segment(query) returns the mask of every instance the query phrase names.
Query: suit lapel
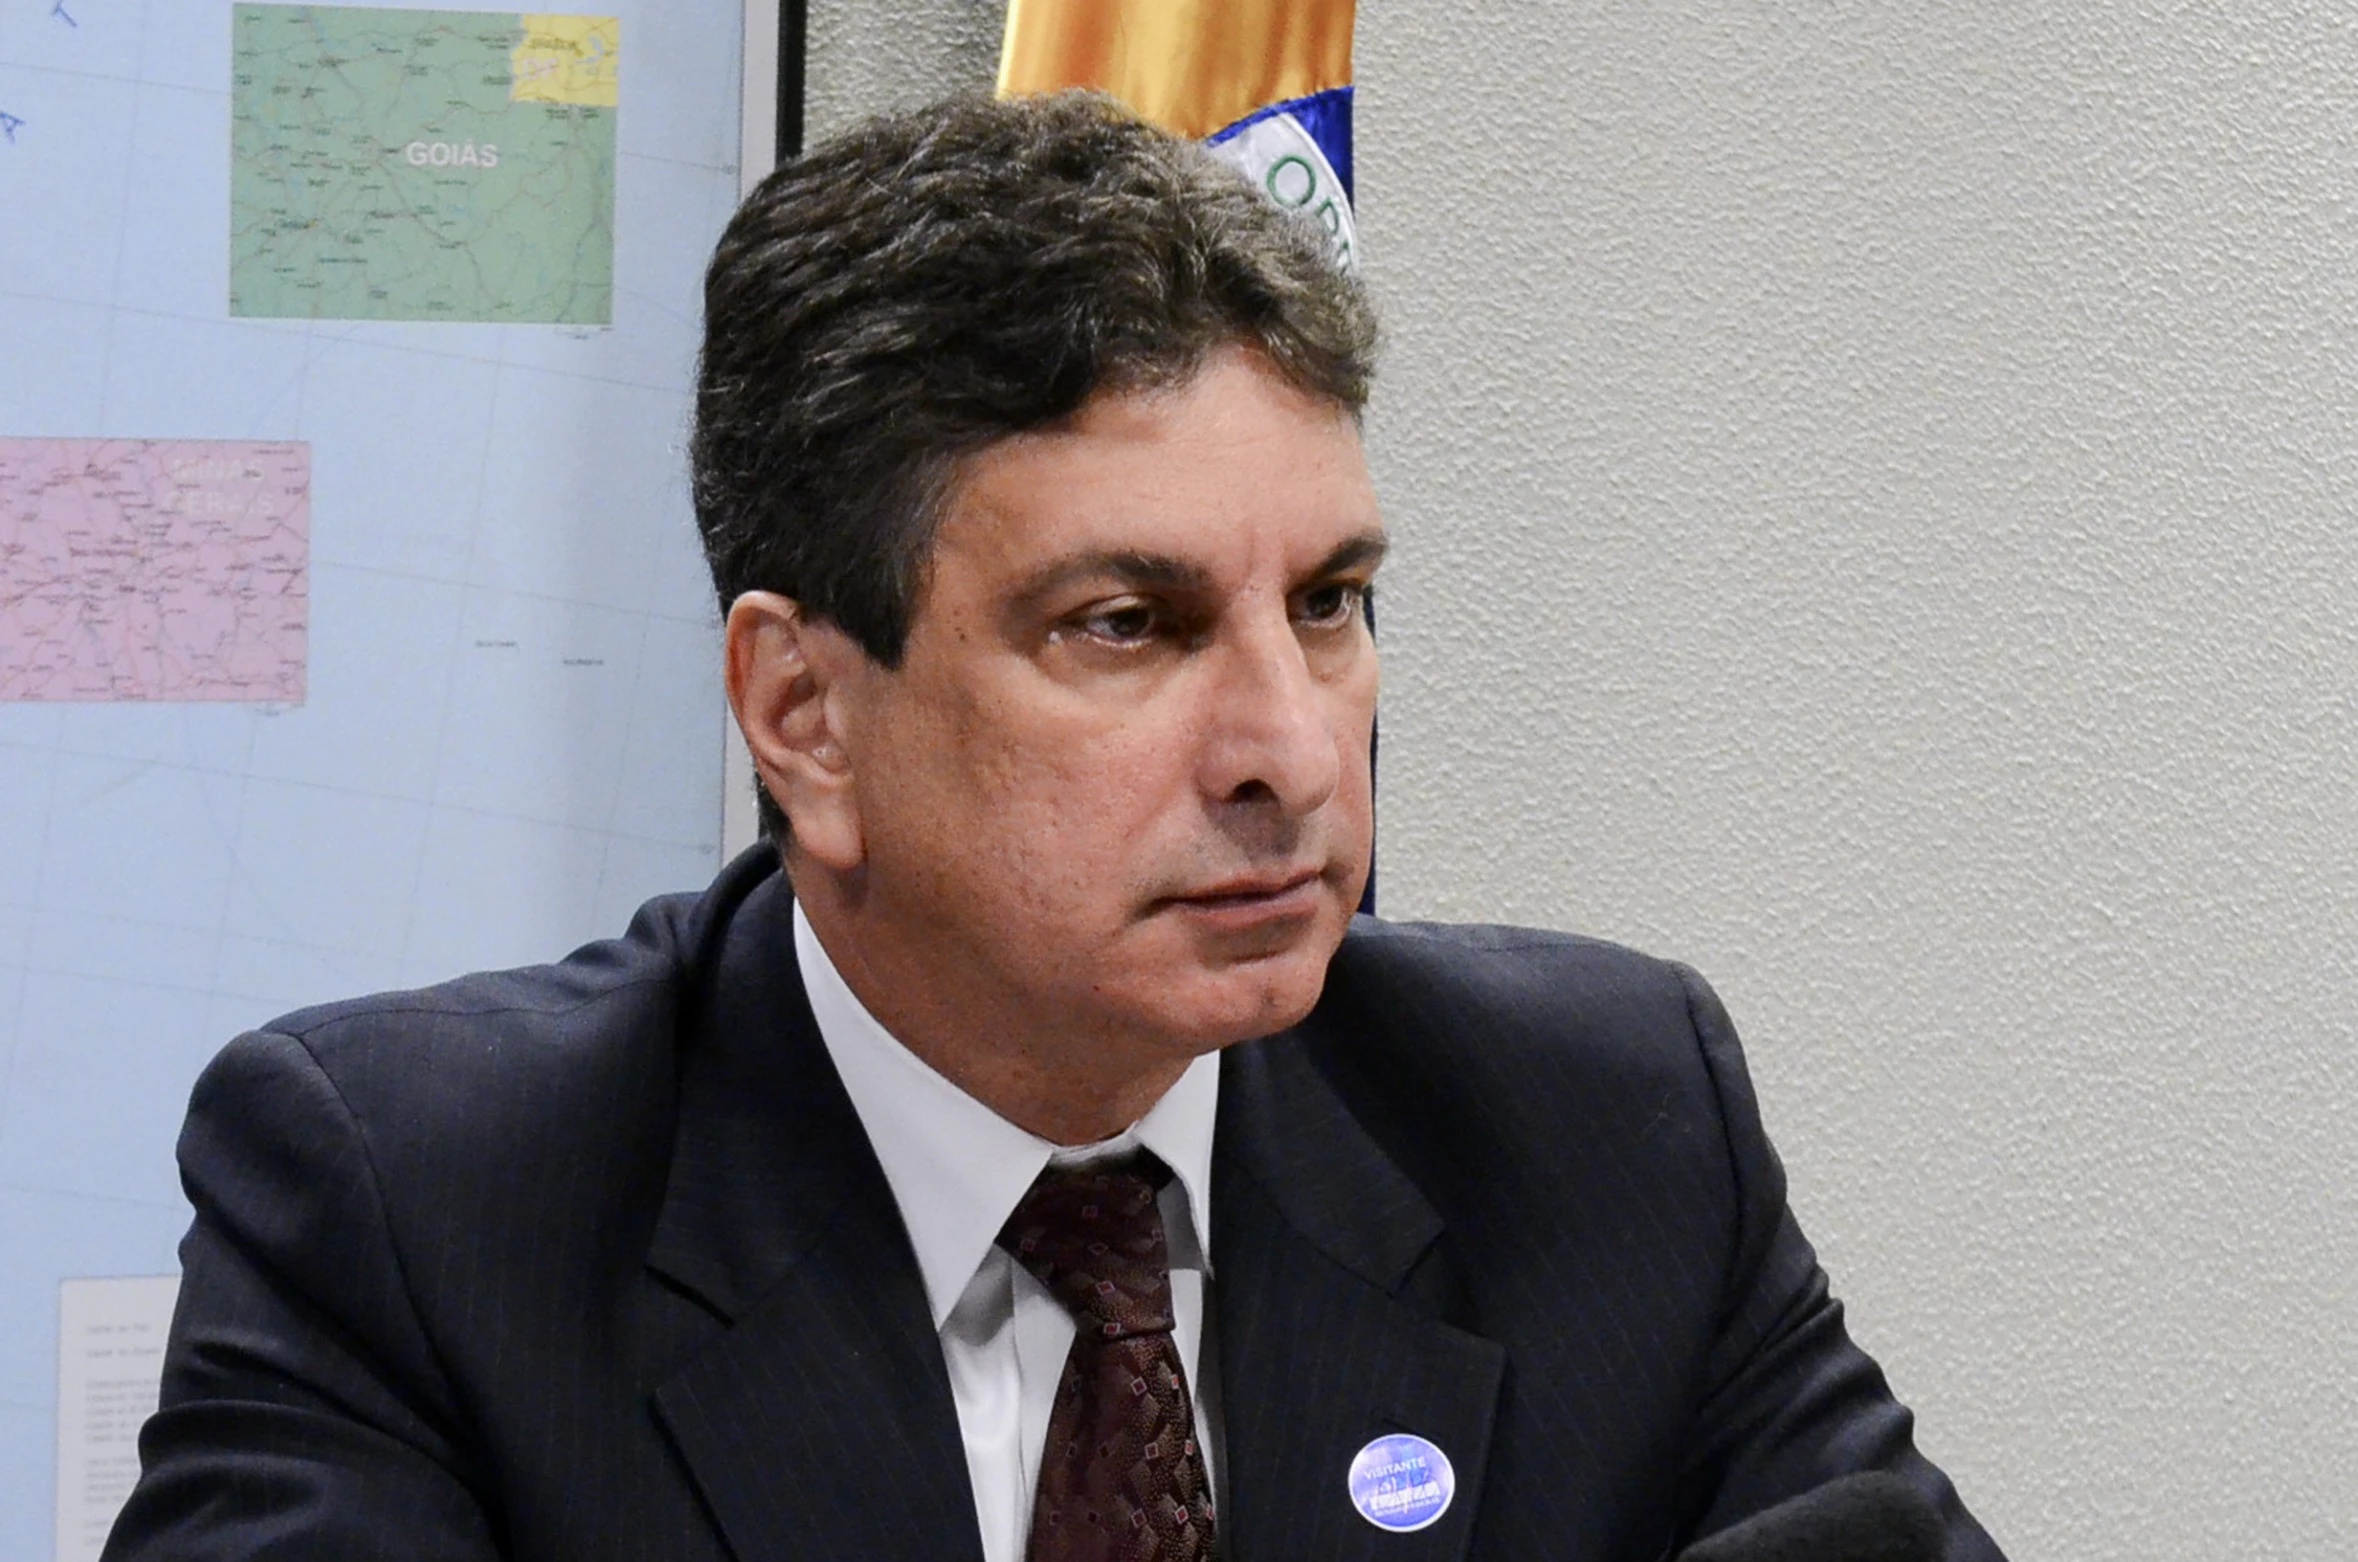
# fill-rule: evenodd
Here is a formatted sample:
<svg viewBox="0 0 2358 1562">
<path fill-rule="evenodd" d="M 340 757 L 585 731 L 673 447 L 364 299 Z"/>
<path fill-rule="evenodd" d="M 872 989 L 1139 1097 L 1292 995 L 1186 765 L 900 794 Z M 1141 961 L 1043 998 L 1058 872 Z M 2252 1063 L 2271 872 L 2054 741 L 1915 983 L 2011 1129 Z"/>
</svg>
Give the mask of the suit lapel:
<svg viewBox="0 0 2358 1562">
<path fill-rule="evenodd" d="M 1234 1048 L 1225 1056 L 1215 1158 L 1213 1240 L 1227 1484 L 1220 1519 L 1224 1553 L 1235 1562 L 1442 1562 L 1464 1556 L 1476 1519 L 1505 1354 L 1502 1347 L 1428 1315 L 1402 1298 L 1403 1288 L 1442 1232 L 1440 1219 L 1418 1190 L 1363 1129 L 1313 1065 L 1300 1038 L 1287 1036 Z M 1411 1432 L 1437 1445 L 1453 1464 L 1457 1495 L 1438 1521 L 1414 1534 L 1386 1533 L 1359 1516 L 1349 1500 L 1346 1474 L 1357 1451 L 1388 1432 Z"/>
<path fill-rule="evenodd" d="M 954 1402 L 916 1264 L 885 1179 L 815 1029 L 794 963 L 786 885 L 774 875 L 758 883 L 732 915 L 718 914 L 703 957 L 682 1072 L 680 1121 L 669 1187 L 648 1262 L 662 1278 L 699 1301 L 725 1330 L 655 1390 L 656 1410 L 733 1552 L 744 1562 L 815 1556 L 929 1557 L 980 1562 L 980 1545 Z"/>
</svg>

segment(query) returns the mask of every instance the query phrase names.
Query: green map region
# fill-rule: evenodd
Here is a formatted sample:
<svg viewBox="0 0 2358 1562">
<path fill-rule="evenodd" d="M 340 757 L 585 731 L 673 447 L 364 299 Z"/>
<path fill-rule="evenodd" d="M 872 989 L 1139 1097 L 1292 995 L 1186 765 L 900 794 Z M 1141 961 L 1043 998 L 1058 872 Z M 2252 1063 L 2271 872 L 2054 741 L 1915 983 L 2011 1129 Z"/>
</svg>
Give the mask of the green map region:
<svg viewBox="0 0 2358 1562">
<path fill-rule="evenodd" d="M 619 25 L 612 17 L 242 4 L 233 9 L 230 314 L 241 317 L 611 324 Z"/>
</svg>

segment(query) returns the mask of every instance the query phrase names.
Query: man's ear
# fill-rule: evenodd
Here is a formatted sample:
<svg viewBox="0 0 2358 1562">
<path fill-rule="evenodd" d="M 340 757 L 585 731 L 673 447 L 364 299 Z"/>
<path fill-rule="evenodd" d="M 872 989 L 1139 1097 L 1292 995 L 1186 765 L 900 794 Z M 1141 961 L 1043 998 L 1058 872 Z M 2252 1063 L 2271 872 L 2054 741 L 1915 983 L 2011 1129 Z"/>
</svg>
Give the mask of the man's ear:
<svg viewBox="0 0 2358 1562">
<path fill-rule="evenodd" d="M 864 859 L 864 843 L 851 767 L 837 724 L 842 700 L 865 652 L 837 627 L 808 617 L 796 601 L 773 592 L 751 591 L 738 596 L 727 615 L 724 656 L 727 695 L 761 781 L 790 820 L 793 848 L 826 868 L 848 873 Z"/>
</svg>

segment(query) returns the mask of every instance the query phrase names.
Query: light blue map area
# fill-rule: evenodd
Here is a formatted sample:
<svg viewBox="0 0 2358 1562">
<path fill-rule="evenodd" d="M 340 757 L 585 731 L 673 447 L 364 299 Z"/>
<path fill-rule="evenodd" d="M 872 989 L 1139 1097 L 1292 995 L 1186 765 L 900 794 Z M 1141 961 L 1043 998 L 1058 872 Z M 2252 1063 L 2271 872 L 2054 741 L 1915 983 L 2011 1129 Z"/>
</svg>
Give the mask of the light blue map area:
<svg viewBox="0 0 2358 1562">
<path fill-rule="evenodd" d="M 619 929 L 645 896 L 703 883 L 717 863 L 722 729 L 715 622 L 688 512 L 682 456 L 703 260 L 736 198 L 740 7 L 706 0 L 597 0 L 633 49 L 617 109 L 612 327 L 233 319 L 228 309 L 233 6 L 226 0 L 29 2 L 0 8 L 0 208 L 12 238 L 0 276 L 0 438 L 297 441 L 310 450 L 309 623 L 301 703 L 0 703 L 0 1558 L 46 1559 L 54 1552 L 60 1287 L 68 1279 L 171 1274 L 186 1218 L 171 1150 L 193 1078 L 227 1038 L 295 1005 L 556 954 Z"/>
</svg>

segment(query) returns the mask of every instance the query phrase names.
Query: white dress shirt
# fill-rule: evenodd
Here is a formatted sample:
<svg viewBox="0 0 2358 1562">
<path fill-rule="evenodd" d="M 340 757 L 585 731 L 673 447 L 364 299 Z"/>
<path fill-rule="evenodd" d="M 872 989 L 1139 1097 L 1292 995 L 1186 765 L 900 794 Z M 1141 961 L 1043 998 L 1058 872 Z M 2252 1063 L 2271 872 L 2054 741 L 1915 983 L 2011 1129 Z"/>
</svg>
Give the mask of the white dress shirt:
<svg viewBox="0 0 2358 1562">
<path fill-rule="evenodd" d="M 1056 1388 L 1075 1332 L 1074 1321 L 1046 1287 L 995 1244 L 997 1234 L 1044 1166 L 1088 1163 L 1145 1148 L 1175 1173 L 1159 1198 L 1171 1261 L 1174 1332 L 1215 1497 L 1223 1485 L 1216 1356 L 1208 1320 L 1210 1177 L 1219 1062 L 1217 1051 L 1200 1056 L 1144 1117 L 1121 1134 L 1096 1144 L 1062 1149 L 1002 1118 L 931 1068 L 881 1026 L 846 985 L 797 904 L 791 914 L 800 975 L 819 1031 L 885 1173 L 914 1249 L 945 1359 L 967 1458 L 986 1562 L 1024 1562 L 1037 1475 Z"/>
</svg>

